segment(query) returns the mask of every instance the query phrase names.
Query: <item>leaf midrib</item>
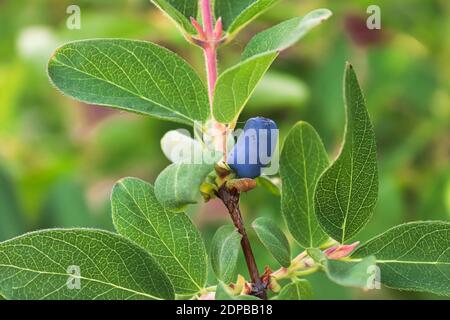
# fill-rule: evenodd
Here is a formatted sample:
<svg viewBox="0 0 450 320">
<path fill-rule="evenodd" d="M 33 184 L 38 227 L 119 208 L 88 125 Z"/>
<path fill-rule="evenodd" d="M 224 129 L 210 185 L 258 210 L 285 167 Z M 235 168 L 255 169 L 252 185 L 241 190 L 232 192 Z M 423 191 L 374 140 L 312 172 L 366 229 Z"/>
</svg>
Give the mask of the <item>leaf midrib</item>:
<svg viewBox="0 0 450 320">
<path fill-rule="evenodd" d="M 17 266 L 13 265 L 0 264 L 0 267 L 13 268 L 18 270 L 23 271 L 41 274 L 60 276 L 64 276 L 65 277 L 70 276 L 79 279 L 98 283 L 113 287 L 113 288 L 129 292 L 147 297 L 157 300 L 162 300 L 164 299 L 142 292 L 136 291 L 132 289 L 123 287 L 115 284 L 111 282 L 107 282 L 92 278 L 85 277 L 72 274 L 63 273 L 46 271 L 36 270 Z"/>
</svg>

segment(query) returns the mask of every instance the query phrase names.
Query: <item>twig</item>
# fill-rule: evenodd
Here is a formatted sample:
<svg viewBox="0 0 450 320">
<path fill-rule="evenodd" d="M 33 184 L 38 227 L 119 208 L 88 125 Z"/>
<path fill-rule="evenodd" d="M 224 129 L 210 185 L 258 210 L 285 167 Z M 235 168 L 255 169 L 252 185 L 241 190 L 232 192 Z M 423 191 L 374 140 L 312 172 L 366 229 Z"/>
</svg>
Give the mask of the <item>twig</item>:
<svg viewBox="0 0 450 320">
<path fill-rule="evenodd" d="M 218 190 L 217 195 L 222 201 L 229 211 L 233 223 L 242 237 L 241 244 L 252 283 L 252 294 L 262 299 L 267 299 L 266 288 L 267 290 L 267 285 L 261 280 L 258 269 L 250 243 L 243 222 L 239 206 L 240 194 L 238 190 L 234 189 L 229 189 L 224 185 Z"/>
</svg>

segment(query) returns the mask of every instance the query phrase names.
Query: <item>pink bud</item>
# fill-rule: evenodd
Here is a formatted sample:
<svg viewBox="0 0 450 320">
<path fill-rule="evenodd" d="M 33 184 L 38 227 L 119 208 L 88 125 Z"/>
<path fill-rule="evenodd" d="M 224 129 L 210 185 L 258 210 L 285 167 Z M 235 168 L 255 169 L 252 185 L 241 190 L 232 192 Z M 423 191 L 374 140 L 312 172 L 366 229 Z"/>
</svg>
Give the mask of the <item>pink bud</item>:
<svg viewBox="0 0 450 320">
<path fill-rule="evenodd" d="M 216 23 L 214 31 L 214 35 L 216 40 L 220 40 L 222 36 L 223 30 L 223 26 L 222 19 L 223 18 L 219 17 Z"/>
<path fill-rule="evenodd" d="M 191 22 L 195 29 L 197 30 L 198 34 L 200 40 L 206 40 L 206 35 L 202 27 L 196 19 L 192 17 L 190 17 Z"/>
<path fill-rule="evenodd" d="M 329 248 L 328 249 L 324 251 L 325 255 L 330 259 L 334 259 L 335 260 L 343 258 L 349 256 L 354 249 L 358 246 L 360 242 L 358 241 L 354 243 L 349 245 L 340 245 Z"/>
</svg>

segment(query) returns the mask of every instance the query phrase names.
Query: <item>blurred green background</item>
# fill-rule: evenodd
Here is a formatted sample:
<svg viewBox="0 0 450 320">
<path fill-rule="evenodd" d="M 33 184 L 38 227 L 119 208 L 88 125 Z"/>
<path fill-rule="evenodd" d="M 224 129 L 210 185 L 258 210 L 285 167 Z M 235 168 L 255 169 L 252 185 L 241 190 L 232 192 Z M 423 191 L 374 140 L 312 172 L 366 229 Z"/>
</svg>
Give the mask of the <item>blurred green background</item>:
<svg viewBox="0 0 450 320">
<path fill-rule="evenodd" d="M 304 14 L 316 8 L 325 7 L 333 10 L 334 16 L 281 56 L 267 75 L 242 115 L 241 120 L 257 115 L 271 117 L 278 122 L 283 136 L 297 120 L 307 120 L 319 131 L 331 156 L 336 155 L 343 134 L 344 116 L 342 93 L 342 78 L 345 61 L 351 61 L 359 75 L 377 133 L 380 177 L 380 195 L 375 215 L 367 227 L 357 238 L 363 241 L 397 224 L 408 221 L 429 219 L 450 220 L 450 2 L 446 0 L 387 0 L 383 1 L 283 0 L 253 23 L 220 52 L 221 69 L 236 63 L 246 43 L 256 32 L 288 18 Z M 109 204 L 110 190 L 115 181 L 124 176 L 136 176 L 151 182 L 169 162 L 162 153 L 159 142 L 166 131 L 180 126 L 98 107 L 82 105 L 61 95 L 49 82 L 46 73 L 46 63 L 53 50 L 62 43 L 72 40 L 103 37 L 120 37 L 151 40 L 172 49 L 188 60 L 204 76 L 201 51 L 187 43 L 172 24 L 146 0 L 86 0 L 82 1 L 44 0 L 0 0 L 0 241 L 38 228 L 83 226 L 112 229 Z M 385 289 L 367 292 L 333 285 L 320 274 L 311 277 L 317 299 L 435 299 L 433 295 L 401 292 Z M 278 198 L 259 188 L 243 196 L 243 210 L 247 223 L 257 216 L 270 216 L 282 223 Z M 205 236 L 207 245 L 218 226 L 229 220 L 220 203 L 214 202 L 193 207 L 190 213 Z M 367 6 L 377 4 L 381 7 L 382 31 L 370 31 L 365 26 Z M 81 6 L 81 30 L 68 30 L 66 9 L 71 3 Z M 266 264 L 276 268 L 275 263 L 250 231 L 260 266 Z M 241 273 L 247 274 L 242 260 Z"/>
</svg>

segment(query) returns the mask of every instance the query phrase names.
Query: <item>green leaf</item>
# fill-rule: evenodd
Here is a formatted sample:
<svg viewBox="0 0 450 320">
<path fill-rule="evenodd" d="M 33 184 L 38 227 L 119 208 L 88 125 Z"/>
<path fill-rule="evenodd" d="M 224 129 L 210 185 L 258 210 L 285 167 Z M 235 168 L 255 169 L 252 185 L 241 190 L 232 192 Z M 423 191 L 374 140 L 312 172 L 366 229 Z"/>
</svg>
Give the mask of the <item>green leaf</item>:
<svg viewBox="0 0 450 320">
<path fill-rule="evenodd" d="M 227 301 L 232 300 L 262 300 L 254 296 L 246 295 L 240 295 L 236 296 L 231 293 L 229 289 L 227 289 L 223 282 L 219 282 L 217 286 L 215 297 L 215 300 L 223 300 Z"/>
<path fill-rule="evenodd" d="M 197 17 L 198 11 L 198 1 L 190 0 L 151 0 L 151 2 L 170 17 L 177 25 L 182 31 L 191 34 L 196 34 L 196 31 L 190 21 L 190 17 Z"/>
<path fill-rule="evenodd" d="M 301 279 L 297 279 L 287 285 L 283 287 L 276 299 L 279 300 L 312 300 L 313 296 L 311 284 L 306 280 Z"/>
<path fill-rule="evenodd" d="M 314 193 L 319 177 L 329 164 L 328 156 L 324 146 L 319 136 L 312 126 L 304 122 L 298 122 L 290 131 L 284 142 L 280 157 L 280 175 L 282 183 L 281 210 L 289 230 L 296 241 L 304 248 L 317 247 L 324 243 L 328 238 L 319 225 L 314 210 Z"/>
<path fill-rule="evenodd" d="M 325 232 L 335 239 L 343 243 L 356 235 L 366 224 L 372 216 L 378 196 L 378 174 L 375 135 L 356 75 L 351 65 L 347 64 L 345 72 L 344 85 L 344 91 L 346 110 L 346 123 L 345 136 L 341 152 L 333 164 L 323 173 L 318 182 L 315 195 L 315 211 L 319 222 Z"/>
<path fill-rule="evenodd" d="M 364 244 L 355 251 L 351 258 L 362 258 L 369 255 L 375 255 L 377 264 L 380 269 L 380 279 L 382 283 L 389 287 L 403 290 L 422 291 L 431 292 L 436 294 L 450 296 L 450 222 L 429 221 L 427 222 L 413 222 L 400 225 L 392 228 Z"/>
<path fill-rule="evenodd" d="M 175 163 L 170 165 L 160 173 L 155 182 L 155 194 L 160 203 L 166 208 L 173 211 L 181 211 L 189 204 L 193 204 L 197 203 L 197 199 L 200 195 L 199 187 L 203 183 L 208 174 L 212 172 L 214 168 L 214 164 L 220 159 L 221 155 L 215 153 L 210 159 L 199 164 L 181 163 Z"/>
<path fill-rule="evenodd" d="M 168 120 L 190 125 L 197 121 L 205 121 L 209 116 L 209 105 L 207 91 L 202 81 L 189 64 L 173 52 L 152 43 L 140 41 L 113 39 L 102 39 L 98 40 L 88 40 L 69 43 L 57 49 L 49 62 L 48 71 L 50 78 L 56 87 L 69 96 L 86 103 L 101 105 L 151 116 L 159 119 Z"/>
<path fill-rule="evenodd" d="M 168 278 L 151 256 L 142 249 L 121 236 L 101 230 L 85 229 L 54 229 L 30 233 L 7 241 L 0 244 L 0 292 L 8 299 L 86 299 L 174 299 L 173 288 Z"/>
<path fill-rule="evenodd" d="M 278 52 L 269 52 L 269 53 L 256 56 L 246 60 L 227 70 L 220 75 L 215 88 L 213 113 L 216 120 L 223 123 L 229 123 L 236 120 L 246 104 L 255 88 L 277 56 Z"/>
<path fill-rule="evenodd" d="M 272 179 L 266 176 L 260 176 L 255 179 L 258 186 L 260 186 L 264 188 L 274 195 L 279 196 L 281 196 L 281 192 L 280 187 L 277 180 L 280 180 L 276 178 Z"/>
<path fill-rule="evenodd" d="M 324 266 L 327 274 L 330 279 L 340 285 L 345 286 L 349 286 L 363 288 L 369 288 L 372 274 L 373 268 L 376 264 L 376 260 L 374 256 L 370 256 L 365 258 L 360 261 L 334 260 L 324 260 Z"/>
<path fill-rule="evenodd" d="M 206 283 L 207 271 L 207 256 L 205 247 L 200 234 L 189 218 L 185 213 L 176 213 L 168 211 L 158 202 L 155 196 L 153 186 L 139 179 L 133 178 L 125 178 L 115 184 L 111 197 L 113 221 L 118 233 L 131 240 L 146 250 L 157 262 L 169 277 L 177 294 L 194 294 L 202 289 Z"/>
<path fill-rule="evenodd" d="M 213 113 L 216 120 L 223 123 L 228 123 L 237 121 L 239 115 L 250 98 L 257 85 L 264 75 L 281 50 L 286 49 L 304 36 L 310 29 L 318 24 L 318 22 L 329 17 L 331 12 L 322 8 L 319 13 L 312 12 L 303 18 L 297 18 L 284 22 L 257 35 L 251 40 L 244 52 L 240 63 L 223 72 L 219 77 L 217 81 L 214 97 Z"/>
<path fill-rule="evenodd" d="M 280 0 L 214 0 L 215 15 L 222 18 L 224 30 L 226 30 L 230 37 L 238 32 L 249 23 Z"/>
<path fill-rule="evenodd" d="M 282 51 L 292 46 L 302 38 L 315 27 L 332 16 L 332 12 L 327 9 L 318 9 L 309 13 L 303 17 L 297 17 L 283 22 L 260 33 L 253 37 L 246 47 L 242 56 L 242 61 L 256 55 L 272 51 Z"/>
<path fill-rule="evenodd" d="M 290 246 L 288 241 L 285 235 L 281 229 L 277 225 L 274 221 L 268 218 L 264 217 L 260 217 L 253 221 L 252 226 L 256 233 L 258 237 L 263 244 L 276 260 L 284 267 L 289 267 L 291 260 L 291 255 Z"/>
<path fill-rule="evenodd" d="M 238 258 L 240 250 L 240 245 L 242 237 L 241 235 L 235 227 L 230 225 L 224 225 L 217 230 L 212 240 L 210 252 L 211 265 L 216 277 L 226 283 L 230 283 L 235 280 Z"/>
</svg>

